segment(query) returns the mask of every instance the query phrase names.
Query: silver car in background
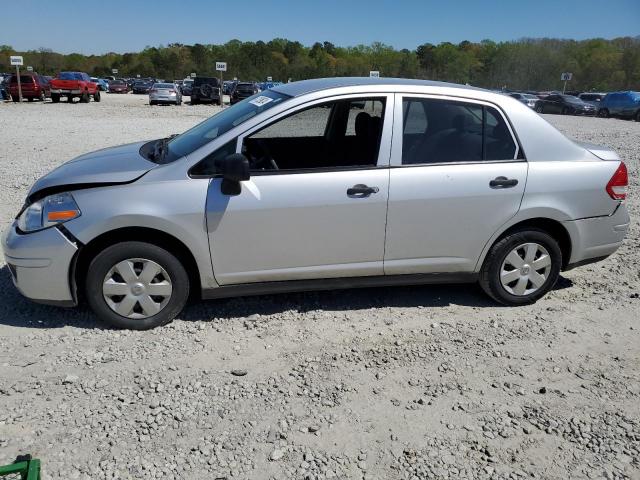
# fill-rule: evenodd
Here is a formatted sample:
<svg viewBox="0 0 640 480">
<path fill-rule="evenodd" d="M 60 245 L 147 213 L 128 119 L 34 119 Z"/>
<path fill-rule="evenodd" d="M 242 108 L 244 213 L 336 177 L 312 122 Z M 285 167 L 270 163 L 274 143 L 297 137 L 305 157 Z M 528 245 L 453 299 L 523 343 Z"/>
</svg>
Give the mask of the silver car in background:
<svg viewBox="0 0 640 480">
<path fill-rule="evenodd" d="M 149 91 L 149 105 L 168 104 L 181 105 L 182 101 L 182 94 L 179 87 L 173 83 L 154 83 Z"/>
<path fill-rule="evenodd" d="M 530 304 L 552 289 L 561 271 L 606 258 L 621 245 L 630 221 L 624 201 L 628 182 L 626 167 L 611 149 L 570 141 L 529 108 L 511 97 L 469 87 L 435 82 L 397 79 L 337 78 L 288 83 L 254 95 L 178 136 L 110 148 L 78 157 L 39 179 L 29 192 L 24 207 L 3 237 L 3 249 L 15 284 L 24 295 L 38 302 L 72 306 L 85 299 L 101 320 L 122 328 L 145 329 L 168 323 L 179 314 L 190 296 L 209 298 L 321 289 L 451 282 L 477 282 L 490 297 L 506 305 Z"/>
<path fill-rule="evenodd" d="M 536 95 L 516 92 L 514 92 L 507 94 L 511 97 L 516 99 L 530 108 L 534 109 L 539 99 Z"/>
</svg>

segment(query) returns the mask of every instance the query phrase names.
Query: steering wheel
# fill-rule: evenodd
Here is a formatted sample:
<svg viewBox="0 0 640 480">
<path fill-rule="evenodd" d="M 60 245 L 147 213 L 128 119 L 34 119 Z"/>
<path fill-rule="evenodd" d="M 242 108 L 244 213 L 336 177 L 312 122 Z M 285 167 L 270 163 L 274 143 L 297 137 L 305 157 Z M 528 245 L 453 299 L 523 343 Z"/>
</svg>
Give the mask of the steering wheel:
<svg viewBox="0 0 640 480">
<path fill-rule="evenodd" d="M 255 139 L 255 145 L 257 145 L 261 151 L 261 155 L 257 156 L 255 162 L 254 167 L 258 169 L 269 170 L 279 170 L 279 168 L 269 149 L 265 143 L 260 139 Z"/>
</svg>

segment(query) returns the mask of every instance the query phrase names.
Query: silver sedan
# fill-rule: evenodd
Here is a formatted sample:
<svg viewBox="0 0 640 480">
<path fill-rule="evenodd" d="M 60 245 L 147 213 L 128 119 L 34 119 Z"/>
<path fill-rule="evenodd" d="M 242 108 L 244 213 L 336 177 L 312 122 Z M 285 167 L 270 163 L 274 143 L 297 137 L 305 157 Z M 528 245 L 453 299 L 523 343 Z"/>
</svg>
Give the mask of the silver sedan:
<svg viewBox="0 0 640 480">
<path fill-rule="evenodd" d="M 630 222 L 625 203 L 628 180 L 625 165 L 611 149 L 570 141 L 523 103 L 504 95 L 454 84 L 398 79 L 338 78 L 303 81 L 282 85 L 247 98 L 176 137 L 120 146 L 82 155 L 39 179 L 29 192 L 24 207 L 2 238 L 6 260 L 18 290 L 35 301 L 70 307 L 85 299 L 100 319 L 118 327 L 144 329 L 168 323 L 179 314 L 190 296 L 215 298 L 275 292 L 441 282 L 477 282 L 493 300 L 510 306 L 533 303 L 555 286 L 560 271 L 600 260 L 614 253 L 622 243 Z"/>
<path fill-rule="evenodd" d="M 173 83 L 154 83 L 149 92 L 149 105 L 166 104 L 170 104 L 181 105 L 182 101 L 182 95 L 180 89 Z"/>
</svg>

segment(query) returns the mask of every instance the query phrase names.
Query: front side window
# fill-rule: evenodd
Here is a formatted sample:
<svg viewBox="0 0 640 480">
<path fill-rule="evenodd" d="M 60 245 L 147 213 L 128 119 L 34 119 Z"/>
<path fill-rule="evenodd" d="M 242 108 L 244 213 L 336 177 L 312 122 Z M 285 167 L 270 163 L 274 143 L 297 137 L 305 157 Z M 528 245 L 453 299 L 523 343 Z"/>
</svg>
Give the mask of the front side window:
<svg viewBox="0 0 640 480">
<path fill-rule="evenodd" d="M 515 159 L 517 147 L 503 118 L 495 108 L 476 104 L 457 101 L 417 98 L 404 98 L 403 103 L 403 131 L 402 164 L 421 164 L 492 161 Z"/>
<path fill-rule="evenodd" d="M 246 137 L 243 142 L 242 151 L 248 158 L 253 171 L 324 169 L 373 166 L 377 164 L 379 147 L 383 124 L 385 98 L 363 98 L 338 100 L 317 105 L 291 114 Z"/>
</svg>

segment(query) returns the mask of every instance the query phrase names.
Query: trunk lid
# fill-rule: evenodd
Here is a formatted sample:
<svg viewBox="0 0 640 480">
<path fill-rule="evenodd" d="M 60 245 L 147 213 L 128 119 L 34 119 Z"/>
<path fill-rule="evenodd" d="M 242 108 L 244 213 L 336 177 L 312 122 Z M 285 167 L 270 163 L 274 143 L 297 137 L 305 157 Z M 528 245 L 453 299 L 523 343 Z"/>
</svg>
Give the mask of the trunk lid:
<svg viewBox="0 0 640 480">
<path fill-rule="evenodd" d="M 619 161 L 621 160 L 617 153 L 612 149 L 608 147 L 594 144 L 586 142 L 575 142 L 580 146 L 588 151 L 602 160 L 609 161 Z"/>
</svg>

